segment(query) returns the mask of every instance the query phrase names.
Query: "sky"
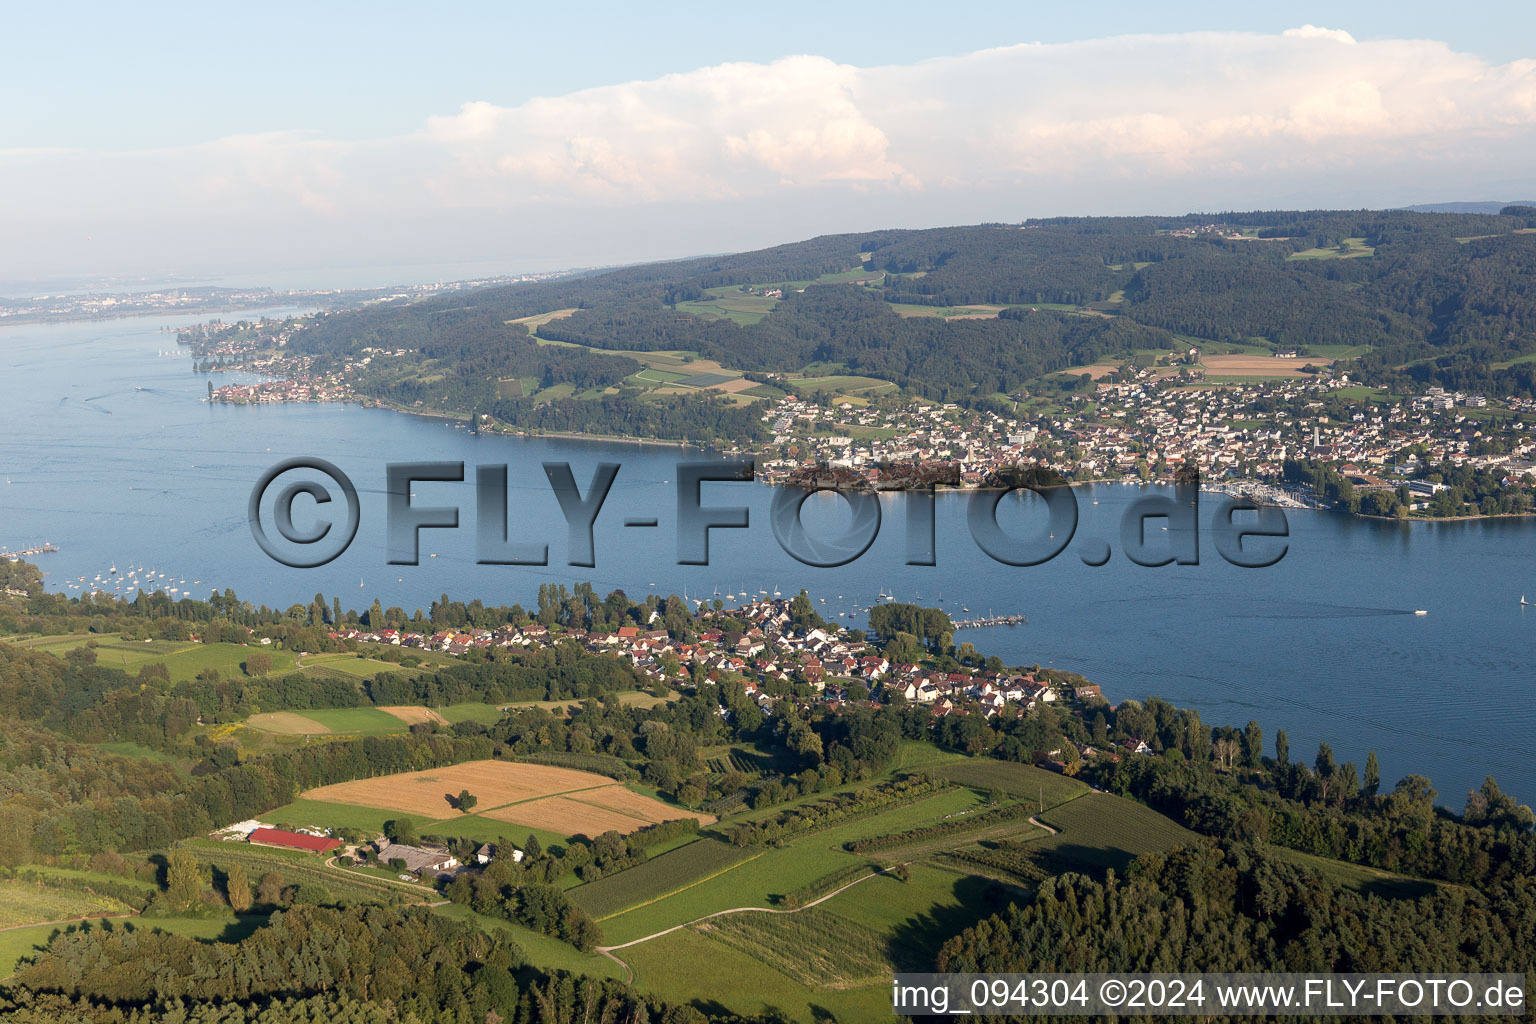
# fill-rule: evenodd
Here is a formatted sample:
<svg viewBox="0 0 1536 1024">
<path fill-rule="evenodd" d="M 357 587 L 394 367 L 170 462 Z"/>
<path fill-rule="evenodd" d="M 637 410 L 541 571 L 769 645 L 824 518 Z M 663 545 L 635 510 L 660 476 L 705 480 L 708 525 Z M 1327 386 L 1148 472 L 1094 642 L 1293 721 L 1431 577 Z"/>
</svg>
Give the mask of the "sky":
<svg viewBox="0 0 1536 1024">
<path fill-rule="evenodd" d="M 54 4 L 7 10 L 0 102 L 0 283 L 121 275 L 182 275 L 321 286 L 603 265 L 756 247 L 825 233 L 1080 214 L 1174 213 L 1275 207 L 1372 206 L 1536 196 L 1536 4 L 1352 3 L 1257 5 L 1172 1 L 1159 4 L 837 4 L 701 5 Z"/>
</svg>

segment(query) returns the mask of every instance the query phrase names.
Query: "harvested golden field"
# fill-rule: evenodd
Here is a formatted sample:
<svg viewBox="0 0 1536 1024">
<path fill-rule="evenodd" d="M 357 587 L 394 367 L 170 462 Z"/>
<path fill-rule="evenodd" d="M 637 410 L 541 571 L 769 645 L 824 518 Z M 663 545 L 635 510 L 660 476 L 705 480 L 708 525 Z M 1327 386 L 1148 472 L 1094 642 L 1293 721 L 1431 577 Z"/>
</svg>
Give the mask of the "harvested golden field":
<svg viewBox="0 0 1536 1024">
<path fill-rule="evenodd" d="M 291 712 L 272 712 L 252 715 L 246 722 L 248 726 L 268 732 L 283 735 L 325 734 L 331 732 L 329 728 L 310 718 Z"/>
<path fill-rule="evenodd" d="M 580 833 L 595 836 L 611 830 L 623 833 L 634 832 L 653 821 L 565 796 L 553 796 L 476 813 L 483 817 L 570 835 Z M 656 807 L 665 810 L 667 817 L 676 818 L 694 816 L 652 800 Z M 607 791 L 600 790 L 582 795 L 586 798 Z M 623 789 L 615 784 L 611 789 Z"/>
<path fill-rule="evenodd" d="M 1333 359 L 1311 357 L 1301 358 L 1284 358 L 1269 356 L 1233 354 L 1229 355 L 1207 355 L 1200 359 L 1208 373 L 1239 376 L 1245 375 L 1277 377 L 1292 377 L 1303 376 L 1302 367 L 1307 365 L 1322 366 L 1332 365 Z"/>
<path fill-rule="evenodd" d="M 409 724 L 426 723 L 433 723 L 447 726 L 449 722 L 433 709 L 415 706 L 380 706 L 378 710 L 385 712 Z"/>
<path fill-rule="evenodd" d="M 662 802 L 654 798 L 637 793 L 621 785 L 574 794 L 572 800 L 612 810 L 653 823 L 687 817 L 697 817 L 702 825 L 710 825 L 716 820 L 713 816 L 700 811 L 691 812 Z"/>
<path fill-rule="evenodd" d="M 758 382 L 742 378 L 732 380 L 713 385 L 709 389 L 733 394 L 743 392 L 758 386 Z"/>
<path fill-rule="evenodd" d="M 466 789 L 477 798 L 479 813 L 509 804 L 600 787 L 613 787 L 619 784 L 605 776 L 553 766 L 485 760 L 414 772 L 409 772 L 318 787 L 304 792 L 302 798 L 423 815 L 435 818 L 446 817 L 454 811 L 447 799 Z"/>
</svg>

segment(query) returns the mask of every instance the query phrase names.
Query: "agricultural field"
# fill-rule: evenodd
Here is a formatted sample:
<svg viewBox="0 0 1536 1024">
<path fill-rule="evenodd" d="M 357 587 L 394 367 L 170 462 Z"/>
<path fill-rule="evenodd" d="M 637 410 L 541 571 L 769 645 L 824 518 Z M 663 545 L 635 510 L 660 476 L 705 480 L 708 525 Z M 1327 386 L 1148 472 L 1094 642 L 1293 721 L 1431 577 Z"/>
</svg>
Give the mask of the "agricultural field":
<svg viewBox="0 0 1536 1024">
<path fill-rule="evenodd" d="M 1020 851 L 1049 870 L 1123 869 L 1135 855 L 1191 842 L 1194 834 L 1140 804 L 1090 790 L 1078 781 L 1028 766 L 962 757 L 915 741 L 901 748 L 902 768 L 927 771 L 957 784 L 930 797 L 788 839 L 781 847 L 736 850 L 702 839 L 627 871 L 570 890 L 571 898 L 598 918 L 614 954 L 635 969 L 637 987 L 666 997 L 687 993 L 743 1014 L 776 1008 L 790 1017 L 856 1019 L 888 1013 L 888 973 L 925 968 L 944 939 L 1025 890 L 1029 879 L 939 860 L 951 849 Z M 859 875 L 871 859 L 845 850 L 847 842 L 944 825 L 959 826 L 936 841 L 883 850 L 877 862 L 906 863 L 905 882 L 896 873 Z M 967 829 L 964 822 L 989 810 L 984 796 L 998 790 L 1031 812 L 1042 798 L 1048 809 L 1041 819 L 1058 831 L 1054 835 L 1018 816 Z M 714 771 L 752 766 L 745 751 L 719 747 L 705 752 Z M 785 896 L 798 890 L 830 896 L 812 907 L 786 906 Z M 749 820 L 782 810 L 782 806 L 732 817 L 733 821 Z M 840 891 L 827 880 L 854 882 Z"/>
<path fill-rule="evenodd" d="M 16 879 L 0 880 L 0 928 L 93 916 L 125 915 L 134 913 L 133 908 L 114 898 L 77 889 L 54 888 Z"/>
<path fill-rule="evenodd" d="M 568 835 L 583 834 L 595 836 L 607 831 L 632 832 L 649 824 L 689 817 L 699 818 L 701 825 L 714 823 L 714 817 L 703 812 L 674 807 L 613 784 L 605 787 L 576 794 L 545 797 L 483 812 L 484 817 L 519 825 L 543 828 Z"/>
<path fill-rule="evenodd" d="M 1122 872 L 1139 854 L 1164 851 L 1198 841 L 1198 836 L 1170 819 L 1134 801 L 1105 793 L 1092 792 L 1048 811 L 1039 818 L 1059 833 L 1031 843 L 1034 858 L 1041 867 L 1050 872 L 1112 869 Z"/>
<path fill-rule="evenodd" d="M 614 695 L 622 705 L 644 708 L 649 708 L 679 699 L 681 694 L 671 690 L 665 698 L 641 691 L 625 691 Z M 499 706 L 510 709 L 536 707 L 551 711 L 565 711 L 582 705 L 586 699 L 569 699 L 550 701 L 528 701 L 514 702 Z M 452 721 L 463 720 L 455 717 L 454 706 L 440 710 Z M 461 709 L 471 705 L 459 705 Z"/>
<path fill-rule="evenodd" d="M 1042 802 L 1045 808 L 1054 807 L 1089 792 L 1089 787 L 1078 780 L 1029 765 L 986 759 L 969 759 L 931 769 L 932 774 L 980 791 L 996 790 L 1039 808 Z"/>
<path fill-rule="evenodd" d="M 646 943 L 619 951 L 618 955 L 635 970 L 635 988 L 675 1001 L 715 1006 L 744 1014 L 777 1013 L 788 1021 L 869 1021 L 890 1019 L 891 1013 L 889 982 L 859 989 L 837 990 L 812 989 L 749 955 L 687 927 Z"/>
<path fill-rule="evenodd" d="M 891 969 L 881 934 L 817 906 L 795 913 L 742 913 L 718 917 L 692 925 L 693 930 L 762 962 L 810 989 L 842 989 L 884 984 Z"/>
<path fill-rule="evenodd" d="M 416 724 L 434 724 L 445 725 L 450 724 L 447 719 L 436 711 L 429 708 L 416 706 L 380 706 L 378 710 L 390 715 L 409 725 Z"/>
<path fill-rule="evenodd" d="M 996 318 L 1002 310 L 1009 307 L 994 305 L 955 306 L 940 306 L 890 302 L 889 307 L 901 317 L 931 317 L 947 319 L 985 319 Z"/>
<path fill-rule="evenodd" d="M 771 312 L 780 300 L 776 298 L 743 292 L 737 286 L 724 286 L 706 290 L 710 298 L 678 303 L 677 310 L 708 317 L 729 319 L 741 325 L 750 325 L 759 322 Z"/>
<path fill-rule="evenodd" d="M 679 808 L 633 791 L 606 776 L 556 766 L 498 761 L 476 761 L 440 768 L 358 780 L 315 788 L 301 795 L 304 800 L 413 815 L 435 822 L 454 817 L 453 798 L 466 789 L 477 798 L 477 817 L 520 827 L 516 830 L 501 825 L 503 833 L 537 828 L 563 836 L 579 833 L 597 835 L 610 829 L 628 833 L 654 822 L 697 816 L 704 824 L 714 821 L 712 816 Z"/>
<path fill-rule="evenodd" d="M 70 650 L 90 645 L 96 654 L 97 664 L 136 673 L 140 667 L 149 664 L 164 664 L 172 683 L 193 681 L 200 672 L 210 669 L 217 671 L 225 678 L 240 678 L 246 675 L 243 665 L 248 655 L 261 650 L 271 655 L 271 676 L 295 671 L 295 657 L 289 652 L 269 648 L 232 644 L 208 644 L 167 641 L 128 641 L 116 635 L 69 634 L 34 638 L 20 641 L 21 645 L 48 652 L 61 657 Z"/>
<path fill-rule="evenodd" d="M 301 794 L 307 799 L 385 809 L 436 817 L 450 808 L 445 798 L 467 788 L 478 798 L 480 811 L 513 803 L 618 784 L 605 776 L 558 767 L 498 761 L 472 761 L 450 766 L 364 779 L 318 787 Z"/>
<path fill-rule="evenodd" d="M 431 666 L 407 667 L 395 662 L 366 657 L 360 654 L 322 654 L 306 656 L 303 661 L 303 671 L 317 674 L 310 670 L 322 670 L 363 679 L 371 678 L 379 674 L 390 673 L 412 676 Z M 419 657 L 420 652 L 413 652 Z"/>
<path fill-rule="evenodd" d="M 865 376 L 838 374 L 839 375 L 791 378 L 786 382 L 795 393 L 814 394 L 838 394 L 855 397 L 897 390 L 897 385 L 890 381 Z"/>
<path fill-rule="evenodd" d="M 339 734 L 377 734 L 408 731 L 408 725 L 403 719 L 377 708 L 364 706 L 355 708 L 314 709 L 297 712 L 266 712 L 251 716 L 245 724 L 255 729 L 280 735 L 291 736 Z"/>
<path fill-rule="evenodd" d="M 571 892 L 571 899 L 599 921 L 640 906 L 660 900 L 723 873 L 738 864 L 763 852 L 755 848 L 738 847 L 710 838 L 703 838 L 651 859 L 640 865 L 576 887 Z"/>
<path fill-rule="evenodd" d="M 533 965 L 549 970 L 561 970 L 590 977 L 622 979 L 626 976 L 623 967 L 614 960 L 596 953 L 584 954 L 569 944 L 509 921 L 477 914 L 464 905 L 448 903 L 433 908 L 433 912 L 442 916 L 472 924 L 488 933 L 500 932 L 511 936 Z"/>
<path fill-rule="evenodd" d="M 928 970 L 943 939 L 1006 903 L 1007 892 L 982 880 L 923 865 L 914 865 L 907 883 L 890 876 L 872 876 L 814 908 L 783 915 L 752 913 L 724 915 L 615 952 L 635 969 L 637 988 L 673 998 L 704 999 L 739 1013 L 760 1013 L 775 1009 L 794 1020 L 872 1020 L 890 1016 L 889 973 L 892 969 Z M 836 936 L 847 948 L 836 946 L 838 957 L 830 962 L 825 952 Z M 785 950 L 799 951 L 806 951 L 800 963 L 785 962 Z"/>
<path fill-rule="evenodd" d="M 740 863 L 722 874 L 686 888 L 669 897 L 634 908 L 602 922 L 607 942 L 624 943 L 731 907 L 775 908 L 785 895 L 841 869 L 868 861 L 843 849 L 846 842 L 930 824 L 981 806 L 978 796 L 967 789 L 953 788 L 911 803 L 801 836 Z M 572 889 L 573 899 L 580 892 Z"/>
<path fill-rule="evenodd" d="M 1302 368 L 1308 365 L 1319 367 L 1331 365 L 1334 360 L 1330 358 L 1316 357 L 1303 357 L 1283 358 L 1271 355 L 1202 355 L 1201 362 L 1208 374 L 1225 377 L 1280 378 L 1307 376 Z"/>
<path fill-rule="evenodd" d="M 1374 255 L 1374 247 L 1367 245 L 1363 237 L 1345 238 L 1338 246 L 1316 247 L 1288 254 L 1286 260 L 1342 259 L 1369 257 Z"/>
</svg>

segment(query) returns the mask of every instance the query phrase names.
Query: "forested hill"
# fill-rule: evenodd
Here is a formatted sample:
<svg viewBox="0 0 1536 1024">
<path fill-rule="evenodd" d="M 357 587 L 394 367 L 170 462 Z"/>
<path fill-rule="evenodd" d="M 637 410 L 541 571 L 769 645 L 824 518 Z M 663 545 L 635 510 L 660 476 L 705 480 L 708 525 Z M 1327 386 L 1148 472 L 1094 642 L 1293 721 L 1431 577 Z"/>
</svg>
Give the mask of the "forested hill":
<svg viewBox="0 0 1536 1024">
<path fill-rule="evenodd" d="M 631 379 L 642 365 L 625 354 L 685 350 L 738 371 L 794 374 L 809 365 L 888 380 L 928 397 L 967 401 L 1012 393 L 1034 377 L 1146 349 L 1166 350 L 1184 341 L 1241 344 L 1358 357 L 1351 369 L 1381 383 L 1434 383 L 1501 394 L 1531 394 L 1536 387 L 1536 343 L 1536 207 L 1512 206 L 1495 215 L 1388 211 L 1280 211 L 1131 218 L 1061 218 L 991 225 L 826 236 L 760 251 L 655 264 L 435 298 L 415 305 L 325 315 L 293 338 L 290 349 L 330 368 L 365 348 L 406 353 L 365 387 L 382 399 L 490 411 L 509 421 L 528 418 L 539 403 L 495 385 L 515 377 L 608 399 L 612 414 L 626 402 L 656 400 Z M 732 405 L 710 394 L 696 399 L 728 411 Z"/>
</svg>

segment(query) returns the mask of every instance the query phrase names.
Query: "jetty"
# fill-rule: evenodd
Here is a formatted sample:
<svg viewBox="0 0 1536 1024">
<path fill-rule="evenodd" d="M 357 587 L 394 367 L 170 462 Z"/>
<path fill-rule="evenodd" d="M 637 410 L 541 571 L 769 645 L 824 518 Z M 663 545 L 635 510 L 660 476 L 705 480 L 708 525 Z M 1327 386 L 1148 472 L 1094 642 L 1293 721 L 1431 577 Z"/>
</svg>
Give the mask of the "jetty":
<svg viewBox="0 0 1536 1024">
<path fill-rule="evenodd" d="M 0 550 L 0 558 L 11 560 L 16 560 L 41 554 L 57 552 L 59 547 L 46 542 L 41 545 L 17 551 Z"/>
<path fill-rule="evenodd" d="M 996 626 L 1014 626 L 1027 623 L 1027 617 L 1017 614 L 1011 614 L 958 620 L 952 621 L 952 625 L 955 630 L 974 628 L 982 628 Z"/>
</svg>

